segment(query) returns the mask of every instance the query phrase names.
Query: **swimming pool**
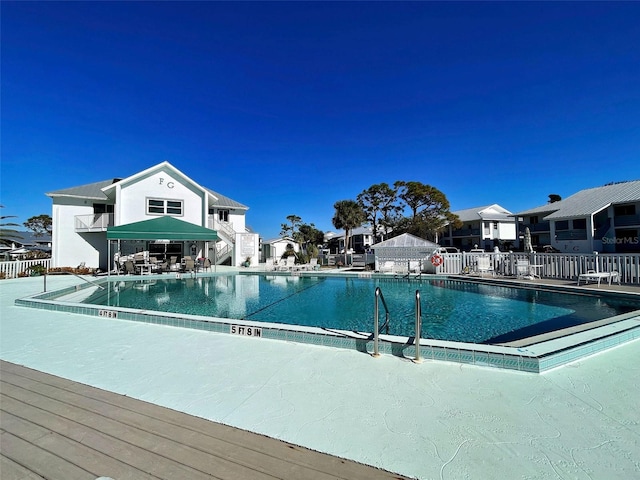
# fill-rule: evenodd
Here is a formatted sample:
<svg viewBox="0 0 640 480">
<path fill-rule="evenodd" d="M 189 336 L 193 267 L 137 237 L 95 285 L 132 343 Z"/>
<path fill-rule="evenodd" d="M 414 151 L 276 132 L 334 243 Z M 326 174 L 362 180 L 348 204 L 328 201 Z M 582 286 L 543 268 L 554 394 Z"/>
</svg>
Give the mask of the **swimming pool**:
<svg viewBox="0 0 640 480">
<path fill-rule="evenodd" d="M 158 311 L 192 315 L 360 332 L 371 332 L 373 328 L 374 294 L 376 287 L 380 287 L 390 312 L 389 335 L 409 337 L 415 335 L 415 291 L 420 290 L 422 310 L 421 338 L 480 344 L 503 343 L 611 317 L 640 309 L 640 302 L 590 295 L 562 294 L 550 291 L 518 288 L 447 279 L 397 280 L 345 277 L 270 275 L 222 275 L 182 279 L 168 278 L 128 281 L 118 280 L 107 282 L 104 288 L 82 293 L 75 292 L 57 297 L 58 302 L 73 302 L 141 311 Z"/>
<path fill-rule="evenodd" d="M 114 277 L 82 282 L 58 291 L 48 291 L 15 300 L 15 305 L 93 317 L 98 321 L 131 321 L 265 339 L 356 350 L 368 354 L 379 352 L 413 360 L 418 364 L 424 359 L 537 373 L 546 371 L 640 338 L 640 296 L 631 293 L 591 292 L 583 288 L 533 284 L 516 289 L 510 281 L 480 279 L 476 281 L 444 276 L 428 276 L 421 279 L 402 279 L 381 274 L 304 272 L 300 274 L 278 273 L 263 275 L 241 273 L 230 275 L 216 273 L 178 280 L 165 277 Z M 374 288 L 381 287 L 391 313 L 391 333 L 380 335 L 377 344 L 373 334 Z M 419 342 L 415 339 L 413 326 L 416 290 L 421 292 L 423 325 Z"/>
</svg>

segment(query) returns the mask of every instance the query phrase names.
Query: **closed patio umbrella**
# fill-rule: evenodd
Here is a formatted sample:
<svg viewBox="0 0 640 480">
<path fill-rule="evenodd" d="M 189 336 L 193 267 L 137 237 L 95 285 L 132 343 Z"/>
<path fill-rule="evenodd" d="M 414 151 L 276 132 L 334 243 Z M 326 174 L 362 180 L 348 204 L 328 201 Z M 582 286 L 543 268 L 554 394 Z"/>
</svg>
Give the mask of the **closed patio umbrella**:
<svg viewBox="0 0 640 480">
<path fill-rule="evenodd" d="M 532 244 L 531 235 L 529 227 L 525 227 L 524 240 L 524 252 L 527 253 L 533 253 L 533 249 Z"/>
</svg>

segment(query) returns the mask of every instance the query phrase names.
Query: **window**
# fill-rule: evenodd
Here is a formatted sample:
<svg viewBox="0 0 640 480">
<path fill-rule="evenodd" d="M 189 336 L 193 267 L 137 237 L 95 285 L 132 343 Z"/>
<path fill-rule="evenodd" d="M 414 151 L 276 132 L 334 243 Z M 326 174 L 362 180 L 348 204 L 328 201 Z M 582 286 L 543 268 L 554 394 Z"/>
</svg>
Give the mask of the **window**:
<svg viewBox="0 0 640 480">
<path fill-rule="evenodd" d="M 114 213 L 114 205 L 108 204 L 95 203 L 93 204 L 94 214 Z"/>
<path fill-rule="evenodd" d="M 181 216 L 183 213 L 183 201 L 179 200 L 153 199 L 147 199 L 147 213 L 153 215 L 153 214 L 164 215 L 168 215 Z"/>
<path fill-rule="evenodd" d="M 634 204 L 629 204 L 625 205 L 622 205 L 614 206 L 614 214 L 616 217 L 619 216 L 635 215 L 636 213 L 636 209 Z"/>
<path fill-rule="evenodd" d="M 218 213 L 218 217 L 219 221 L 224 222 L 228 222 L 229 220 L 229 210 L 219 210 Z"/>
<path fill-rule="evenodd" d="M 573 222 L 573 229 L 576 230 L 585 230 L 586 228 L 586 219 L 574 219 Z"/>
<path fill-rule="evenodd" d="M 562 221 L 556 221 L 555 224 L 555 229 L 558 230 L 568 230 L 569 228 L 569 224 L 568 220 L 564 220 Z"/>
</svg>

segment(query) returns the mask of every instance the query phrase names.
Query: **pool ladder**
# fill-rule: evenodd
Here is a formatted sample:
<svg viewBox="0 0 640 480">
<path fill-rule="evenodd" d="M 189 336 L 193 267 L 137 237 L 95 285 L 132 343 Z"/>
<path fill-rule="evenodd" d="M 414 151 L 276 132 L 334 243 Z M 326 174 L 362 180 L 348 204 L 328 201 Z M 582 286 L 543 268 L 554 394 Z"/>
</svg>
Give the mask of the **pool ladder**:
<svg viewBox="0 0 640 480">
<path fill-rule="evenodd" d="M 374 300 L 374 351 L 372 355 L 374 357 L 379 357 L 379 335 L 383 329 L 387 335 L 389 333 L 390 313 L 381 289 L 378 286 L 375 291 Z M 414 338 L 415 350 L 415 356 L 413 361 L 417 363 L 421 363 L 420 350 L 421 314 L 420 290 L 416 290 L 415 295 L 415 334 Z M 380 300 L 385 310 L 385 322 L 380 326 L 379 319 L 380 307 L 379 309 Z"/>
</svg>

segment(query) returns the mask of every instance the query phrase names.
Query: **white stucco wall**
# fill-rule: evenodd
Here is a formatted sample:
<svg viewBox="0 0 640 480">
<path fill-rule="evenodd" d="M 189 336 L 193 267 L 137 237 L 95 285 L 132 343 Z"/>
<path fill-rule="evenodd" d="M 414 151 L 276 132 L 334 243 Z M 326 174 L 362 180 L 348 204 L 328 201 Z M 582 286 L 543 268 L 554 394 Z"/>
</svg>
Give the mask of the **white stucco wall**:
<svg viewBox="0 0 640 480">
<path fill-rule="evenodd" d="M 239 266 L 249 257 L 252 265 L 257 265 L 259 262 L 259 235 L 252 233 L 237 233 L 235 241 L 234 255 L 232 259 L 232 265 Z"/>
<path fill-rule="evenodd" d="M 181 183 L 184 180 L 176 178 L 165 172 L 158 172 L 131 184 L 125 185 L 116 185 L 117 192 L 116 209 L 116 225 L 122 225 L 154 218 L 162 215 L 147 215 L 147 198 L 183 201 L 183 214 L 175 218 L 198 225 L 203 225 L 204 193 Z"/>
<path fill-rule="evenodd" d="M 64 198 L 57 199 L 52 209 L 52 224 L 53 228 L 52 239 L 52 267 L 76 267 L 83 261 L 87 267 L 94 268 L 100 267 L 100 251 L 106 251 L 106 233 L 88 233 L 80 234 L 75 232 L 75 215 L 93 215 L 93 206 L 92 202 L 79 199 Z M 101 244 L 104 244 L 102 249 Z"/>
<path fill-rule="evenodd" d="M 295 241 L 291 240 L 279 240 L 274 242 L 263 245 L 263 250 L 267 245 L 269 251 L 265 253 L 263 260 L 266 260 L 266 258 L 271 258 L 280 259 L 285 252 L 287 245 L 292 244 L 294 252 L 299 252 L 299 245 Z"/>
<path fill-rule="evenodd" d="M 517 238 L 516 233 L 516 227 L 515 223 L 504 223 L 498 222 L 498 228 L 496 233 L 496 237 L 501 240 L 514 240 Z"/>
</svg>

